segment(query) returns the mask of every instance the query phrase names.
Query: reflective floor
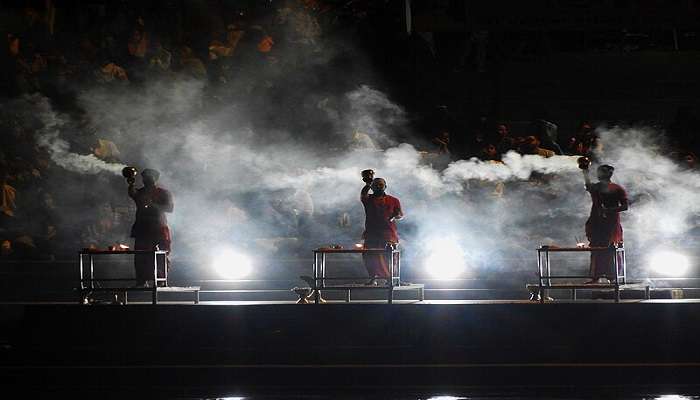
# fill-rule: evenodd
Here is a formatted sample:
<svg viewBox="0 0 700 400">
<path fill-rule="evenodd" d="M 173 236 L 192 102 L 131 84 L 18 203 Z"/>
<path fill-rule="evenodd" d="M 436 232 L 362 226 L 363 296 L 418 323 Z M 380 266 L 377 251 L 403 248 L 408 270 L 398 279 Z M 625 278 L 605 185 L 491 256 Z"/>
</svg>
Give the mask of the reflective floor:
<svg viewBox="0 0 700 400">
<path fill-rule="evenodd" d="M 213 399 L 230 400 L 252 400 L 259 399 L 264 400 L 281 399 L 314 399 L 318 400 L 325 399 L 361 399 L 372 400 L 379 399 L 402 400 L 502 400 L 525 399 L 602 399 L 641 400 L 691 400 L 700 399 L 700 396 L 687 396 L 674 394 L 662 395 L 632 395 L 628 396 L 618 393 L 611 394 L 597 393 L 584 394 L 580 395 L 573 394 L 569 395 L 543 395 L 535 393 L 524 394 L 512 393 L 508 395 L 496 395 L 492 396 L 488 395 L 470 396 L 437 394 L 433 395 L 398 395 L 394 396 L 385 394 L 380 396 L 343 394 L 327 395 L 301 395 L 289 397 L 282 396 L 260 397 L 252 396 L 248 397 L 244 396 L 239 396 L 219 397 Z"/>
<path fill-rule="evenodd" d="M 177 389 L 160 387 L 162 388 L 129 388 L 109 389 L 105 388 L 88 390 L 84 388 L 69 389 L 65 388 L 45 388 L 37 391 L 29 390 L 24 394 L 37 397 L 83 398 L 87 396 L 103 399 L 118 398 L 122 399 L 139 398 L 190 400 L 299 400 L 303 399 L 320 400 L 337 399 L 350 400 L 487 400 L 544 399 L 560 400 L 577 399 L 661 400 L 700 400 L 700 388 L 682 388 L 680 392 L 657 393 L 652 389 L 636 390 L 630 387 L 584 388 L 530 388 L 496 389 L 475 389 L 471 390 L 459 389 L 427 391 L 421 390 L 390 390 L 362 389 L 304 390 L 295 389 L 270 391 L 264 389 L 246 390 L 224 389 L 209 390 L 203 389 Z"/>
</svg>

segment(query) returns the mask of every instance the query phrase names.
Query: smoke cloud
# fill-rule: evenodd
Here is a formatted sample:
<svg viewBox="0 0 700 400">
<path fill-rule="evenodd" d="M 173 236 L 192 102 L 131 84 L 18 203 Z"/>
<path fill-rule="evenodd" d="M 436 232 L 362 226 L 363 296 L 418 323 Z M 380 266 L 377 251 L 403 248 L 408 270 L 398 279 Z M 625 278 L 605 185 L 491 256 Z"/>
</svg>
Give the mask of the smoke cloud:
<svg viewBox="0 0 700 400">
<path fill-rule="evenodd" d="M 87 174 L 96 174 L 100 172 L 107 172 L 115 174 L 120 174 L 125 165 L 117 163 L 108 163 L 98 158 L 93 154 L 77 154 L 71 151 L 69 143 L 60 137 L 60 132 L 65 126 L 66 121 L 52 110 L 50 103 L 47 98 L 37 95 L 26 97 L 27 106 L 35 110 L 35 116 L 41 122 L 42 126 L 37 132 L 36 139 L 39 146 L 45 148 L 48 152 L 52 160 L 56 165 L 69 171 Z"/>
<path fill-rule="evenodd" d="M 38 144 L 47 150 L 56 167 L 80 174 L 110 175 L 84 192 L 120 207 L 130 205 L 124 182 L 114 177 L 126 165 L 160 170 L 161 184 L 174 194 L 175 212 L 169 217 L 174 236 L 174 256 L 199 258 L 217 247 L 234 244 L 278 257 L 309 254 L 311 248 L 332 243 L 350 245 L 360 239 L 365 218 L 358 196 L 363 185 L 359 171 L 369 168 L 388 181 L 388 192 L 401 200 L 406 216 L 399 226 L 408 269 L 422 276 L 420 261 L 430 250 L 423 243 L 439 244 L 445 238 L 458 242 L 475 272 L 498 273 L 521 269 L 534 271 L 534 249 L 541 244 L 575 245 L 575 237 L 582 237 L 590 203 L 575 157 L 557 156 L 548 158 L 511 152 L 504 155 L 502 164 L 473 159 L 454 161 L 442 169 L 434 168 L 420 140 L 405 140 L 413 134 L 406 111 L 369 82 L 347 78 L 356 84 L 327 90 L 323 84 L 305 85 L 309 71 L 301 67 L 276 74 L 266 72 L 263 85 L 237 84 L 237 93 L 212 96 L 206 81 L 172 76 L 133 86 L 96 86 L 81 88 L 76 98 L 81 114 L 57 111 L 49 99 L 36 95 L 12 101 L 3 107 L 36 128 Z M 622 216 L 630 253 L 666 241 L 676 242 L 696 226 L 700 208 L 700 177 L 666 157 L 658 133 L 647 129 L 600 128 L 602 147 L 597 158 L 616 167 L 614 180 L 625 186 L 632 201 L 630 210 Z M 87 120 L 98 136 L 118 144 L 122 163 L 109 163 L 68 145 L 81 137 L 80 120 Z M 75 221 L 73 214 L 84 213 L 84 198 L 68 191 L 77 181 L 54 173 L 54 194 L 65 208 L 66 221 Z M 331 67 L 315 64 L 313 68 Z"/>
</svg>

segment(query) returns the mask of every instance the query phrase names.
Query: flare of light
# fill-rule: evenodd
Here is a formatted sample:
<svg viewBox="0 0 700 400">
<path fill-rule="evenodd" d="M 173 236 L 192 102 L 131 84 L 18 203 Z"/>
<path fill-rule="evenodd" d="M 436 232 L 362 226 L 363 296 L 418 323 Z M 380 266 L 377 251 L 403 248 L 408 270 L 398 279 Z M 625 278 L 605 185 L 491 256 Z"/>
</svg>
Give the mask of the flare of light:
<svg viewBox="0 0 700 400">
<path fill-rule="evenodd" d="M 443 239 L 434 239 L 427 242 L 426 247 L 428 254 L 424 262 L 424 266 L 428 273 L 434 277 L 440 279 L 455 279 L 465 271 L 467 264 L 464 250 L 460 246 L 456 239 L 450 237 Z"/>
<path fill-rule="evenodd" d="M 654 271 L 664 276 L 673 277 L 683 276 L 687 271 L 690 265 L 688 257 L 678 252 L 669 250 L 658 250 L 652 254 L 649 260 L 649 267 Z"/>
<path fill-rule="evenodd" d="M 444 396 L 437 396 L 435 397 L 431 397 L 427 399 L 429 400 L 468 400 L 468 398 L 466 397 L 445 396 Z"/>
<path fill-rule="evenodd" d="M 233 249 L 228 248 L 226 249 L 222 249 L 215 253 L 215 256 L 212 262 L 213 269 L 222 277 L 228 279 L 241 279 L 249 275 L 252 271 L 252 260 L 246 255 Z"/>
</svg>

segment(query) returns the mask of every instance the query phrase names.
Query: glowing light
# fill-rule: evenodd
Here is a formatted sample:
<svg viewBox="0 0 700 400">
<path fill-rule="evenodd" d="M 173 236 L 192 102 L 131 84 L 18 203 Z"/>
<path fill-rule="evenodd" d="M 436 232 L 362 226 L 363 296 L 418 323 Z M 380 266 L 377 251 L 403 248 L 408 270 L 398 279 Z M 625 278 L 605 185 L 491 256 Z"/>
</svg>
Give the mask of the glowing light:
<svg viewBox="0 0 700 400">
<path fill-rule="evenodd" d="M 649 267 L 654 271 L 665 276 L 674 277 L 683 275 L 688 269 L 690 264 L 688 258 L 683 254 L 673 251 L 665 250 L 661 250 L 652 254 L 651 258 L 649 260 Z"/>
<path fill-rule="evenodd" d="M 354 246 L 358 249 L 361 249 L 365 246 L 361 243 L 356 243 Z"/>
<path fill-rule="evenodd" d="M 656 397 L 655 400 L 689 400 L 692 398 L 690 397 L 679 395 L 661 395 L 663 396 Z"/>
<path fill-rule="evenodd" d="M 435 397 L 431 397 L 427 399 L 429 400 L 465 400 L 469 399 L 465 397 L 445 396 L 437 396 Z"/>
<path fill-rule="evenodd" d="M 218 274 L 227 279 L 240 279 L 250 274 L 252 270 L 252 262 L 248 256 L 232 249 L 224 249 L 217 252 L 212 264 L 213 268 L 217 271 Z"/>
<path fill-rule="evenodd" d="M 430 274 L 436 278 L 443 279 L 454 279 L 465 271 L 466 267 L 466 261 L 464 252 L 457 242 L 455 238 L 448 238 L 444 239 L 438 239 L 429 241 L 426 246 L 429 252 L 428 257 L 424 260 L 424 265 Z"/>
</svg>

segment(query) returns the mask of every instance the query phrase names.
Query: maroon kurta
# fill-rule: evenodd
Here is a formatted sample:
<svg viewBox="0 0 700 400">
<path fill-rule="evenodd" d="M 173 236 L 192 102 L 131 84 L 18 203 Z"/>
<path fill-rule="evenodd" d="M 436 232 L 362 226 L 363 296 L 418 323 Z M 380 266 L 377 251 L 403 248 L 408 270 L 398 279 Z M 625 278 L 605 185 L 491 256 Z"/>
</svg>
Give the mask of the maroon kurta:
<svg viewBox="0 0 700 400">
<path fill-rule="evenodd" d="M 157 245 L 160 250 L 171 251 L 171 235 L 165 212 L 170 212 L 173 207 L 173 201 L 170 192 L 160 187 L 156 187 L 150 191 L 145 188 L 138 189 L 133 197 L 137 207 L 135 223 L 132 227 L 131 236 L 135 239 L 134 250 L 153 250 Z M 136 255 L 134 260 L 135 264 L 136 280 L 141 282 L 153 279 L 153 257 L 149 255 Z"/>
<path fill-rule="evenodd" d="M 398 243 L 399 239 L 395 222 L 390 219 L 401 214 L 401 206 L 398 199 L 389 195 L 378 196 L 370 195 L 362 198 L 366 216 L 365 229 L 363 236 L 365 243 L 365 248 L 384 248 L 387 242 Z M 389 277 L 390 275 L 388 263 L 384 255 L 379 254 L 363 255 L 363 260 L 368 273 L 372 277 Z"/>
<path fill-rule="evenodd" d="M 592 200 L 591 212 L 586 224 L 586 235 L 592 247 L 607 247 L 623 243 L 623 232 L 619 212 L 602 209 L 604 204 L 606 208 L 615 208 L 628 201 L 624 188 L 614 183 L 603 183 L 599 182 L 588 187 Z M 616 272 L 614 266 L 614 253 L 594 252 L 591 256 L 590 274 L 593 278 L 606 277 L 611 280 L 616 279 Z"/>
</svg>

